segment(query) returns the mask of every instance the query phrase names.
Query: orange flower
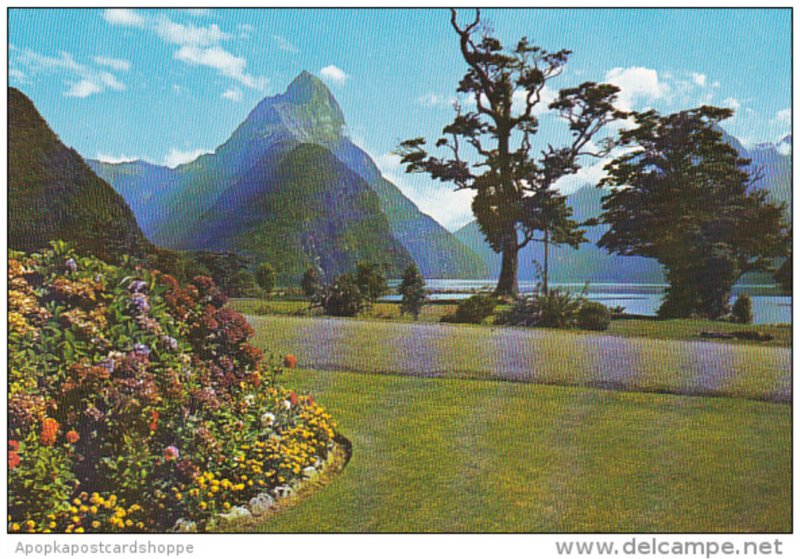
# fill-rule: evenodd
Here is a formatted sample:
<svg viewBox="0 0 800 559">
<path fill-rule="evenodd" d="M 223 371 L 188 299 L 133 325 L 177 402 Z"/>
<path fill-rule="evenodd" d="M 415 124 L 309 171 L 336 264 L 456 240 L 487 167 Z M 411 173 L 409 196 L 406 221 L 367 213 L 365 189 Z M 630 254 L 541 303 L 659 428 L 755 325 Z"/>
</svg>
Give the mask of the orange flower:
<svg viewBox="0 0 800 559">
<path fill-rule="evenodd" d="M 292 354 L 289 354 L 285 356 L 284 361 L 283 363 L 285 367 L 289 368 L 293 368 L 297 365 L 297 361 L 296 357 Z"/>
<path fill-rule="evenodd" d="M 297 405 L 298 399 L 298 397 L 294 391 L 291 391 L 290 394 L 290 402 L 292 406 L 293 406 Z"/>
<path fill-rule="evenodd" d="M 8 445 L 9 446 L 9 450 L 14 451 L 18 451 L 19 449 L 19 445 L 18 441 L 14 440 L 9 440 Z"/>
<path fill-rule="evenodd" d="M 160 413 L 156 410 L 152 410 L 151 413 L 151 421 L 149 424 L 149 430 L 152 431 L 156 431 L 158 424 Z"/>
<path fill-rule="evenodd" d="M 8 466 L 9 470 L 13 470 L 17 466 L 19 465 L 20 461 L 20 457 L 16 451 L 8 451 Z"/>
<path fill-rule="evenodd" d="M 56 420 L 52 418 L 45 418 L 43 422 L 42 429 L 40 435 L 40 442 L 46 446 L 51 446 L 55 443 L 60 426 Z"/>
<path fill-rule="evenodd" d="M 80 439 L 79 433 L 74 430 L 70 430 L 66 435 L 66 439 L 68 443 L 73 444 L 77 443 Z"/>
</svg>

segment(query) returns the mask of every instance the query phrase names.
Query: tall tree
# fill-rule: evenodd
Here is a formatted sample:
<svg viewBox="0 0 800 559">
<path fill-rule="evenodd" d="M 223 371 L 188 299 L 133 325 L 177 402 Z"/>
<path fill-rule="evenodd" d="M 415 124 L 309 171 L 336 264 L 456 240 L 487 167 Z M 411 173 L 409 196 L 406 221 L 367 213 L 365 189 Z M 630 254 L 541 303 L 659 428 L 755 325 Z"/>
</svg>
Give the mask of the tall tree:
<svg viewBox="0 0 800 559">
<path fill-rule="evenodd" d="M 613 253 L 656 258 L 665 267 L 669 287 L 658 314 L 663 317 L 683 317 L 695 315 L 717 318 L 728 313 L 732 286 L 745 272 L 769 268 L 770 258 L 784 254 L 787 241 L 787 226 L 784 220 L 785 205 L 768 202 L 766 191 L 754 187 L 759 177 L 750 175 L 746 168 L 749 161 L 739 157 L 737 151 L 723 140 L 719 123 L 733 114 L 729 109 L 704 106 L 664 116 L 652 110 L 634 115 L 637 127 L 621 132 L 620 142 L 631 149 L 607 165 L 608 176 L 600 184 L 615 187 L 603 200 L 603 220 L 611 225 L 598 244 Z"/>
<path fill-rule="evenodd" d="M 451 25 L 459 39 L 460 50 L 468 68 L 457 89 L 469 100 L 469 104 L 455 104 L 456 117 L 443 130 L 443 136 L 436 141 L 436 147 L 448 149 L 449 155 L 442 158 L 427 154 L 424 138 L 403 141 L 398 149 L 407 172 L 423 172 L 438 180 L 453 183 L 457 190 L 466 189 L 475 191 L 472 208 L 479 226 L 493 250 L 502 254 L 501 271 L 496 290 L 499 295 L 516 295 L 518 290 L 517 275 L 519 250 L 532 241 L 536 231 L 541 231 L 541 213 L 537 213 L 534 201 L 548 197 L 533 198 L 536 193 L 549 191 L 560 177 L 579 171 L 582 155 L 606 155 L 611 148 L 611 141 L 598 141 L 596 146 L 591 141 L 609 121 L 627 116 L 613 106 L 618 90 L 614 85 L 585 82 L 577 87 L 562 90 L 548 108 L 566 120 L 572 135 L 571 144 L 558 148 L 548 145 L 536 159 L 533 155 L 533 139 L 539 129 L 538 106 L 542 104 L 547 83 L 561 74 L 570 54 L 568 50 L 553 52 L 531 45 L 525 36 L 509 51 L 481 23 L 479 9 L 471 23 L 461 27 L 455 10 L 451 10 Z"/>
</svg>

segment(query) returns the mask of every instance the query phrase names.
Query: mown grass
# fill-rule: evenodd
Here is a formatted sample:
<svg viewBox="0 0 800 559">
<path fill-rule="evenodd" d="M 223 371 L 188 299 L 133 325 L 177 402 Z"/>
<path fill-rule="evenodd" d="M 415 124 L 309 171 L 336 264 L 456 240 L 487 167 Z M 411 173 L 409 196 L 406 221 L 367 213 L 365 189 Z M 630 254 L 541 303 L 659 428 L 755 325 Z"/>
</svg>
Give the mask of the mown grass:
<svg viewBox="0 0 800 559">
<path fill-rule="evenodd" d="M 788 357 L 782 348 L 716 344 L 707 342 L 677 343 L 672 340 L 591 336 L 584 332 L 532 329 L 516 329 L 444 324 L 411 325 L 392 322 L 280 316 L 248 316 L 256 329 L 255 344 L 279 353 L 296 355 L 301 366 L 322 370 L 341 370 L 363 373 L 393 373 L 424 376 L 443 376 L 479 380 L 511 378 L 565 386 L 599 386 L 612 381 L 624 390 L 687 394 L 699 393 L 755 399 L 770 400 L 786 388 L 790 372 L 787 368 Z M 721 375 L 708 380 L 702 374 Z"/>
<path fill-rule="evenodd" d="M 733 399 L 692 397 L 443 378 L 439 379 L 294 370 L 283 380 L 294 387 L 314 394 L 338 419 L 340 431 L 353 442 L 352 459 L 339 478 L 290 509 L 251 527 L 253 531 L 302 532 L 783 532 L 791 531 L 791 406 Z"/>
<path fill-rule="evenodd" d="M 767 342 L 737 339 L 725 340 L 712 340 L 716 343 L 777 347 L 792 347 L 792 329 L 790 324 L 745 325 L 726 322 L 694 319 L 663 320 L 637 319 L 613 320 L 608 330 L 602 333 L 606 335 L 671 340 L 699 340 L 701 332 L 706 331 L 722 333 L 731 333 L 754 330 L 772 335 L 773 339 Z M 229 304 L 232 308 L 244 314 L 256 316 L 321 316 L 320 309 L 310 309 L 307 301 L 297 300 L 284 300 L 234 299 Z M 380 320 L 409 323 L 414 322 L 410 316 L 401 316 L 398 303 L 378 303 L 354 320 Z M 457 305 L 453 303 L 438 302 L 424 306 L 418 322 L 439 322 L 443 315 L 453 312 Z M 493 316 L 483 326 L 493 326 Z M 499 306 L 498 311 L 505 310 L 506 306 Z M 576 332 L 585 332 L 580 330 L 572 330 Z"/>
</svg>

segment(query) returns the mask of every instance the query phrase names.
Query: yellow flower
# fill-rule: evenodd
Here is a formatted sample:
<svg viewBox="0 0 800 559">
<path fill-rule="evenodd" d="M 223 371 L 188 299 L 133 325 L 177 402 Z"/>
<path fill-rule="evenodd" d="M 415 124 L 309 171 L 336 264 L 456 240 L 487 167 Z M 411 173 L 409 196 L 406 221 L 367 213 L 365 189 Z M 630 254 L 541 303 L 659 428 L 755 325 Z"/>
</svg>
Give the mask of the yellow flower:
<svg viewBox="0 0 800 559">
<path fill-rule="evenodd" d="M 203 510 L 205 510 L 207 507 L 207 503 L 204 501 L 203 501 L 199 503 L 200 508 Z"/>
<path fill-rule="evenodd" d="M 84 533 L 84 529 L 83 527 L 79 527 L 75 529 L 76 534 L 77 533 Z"/>
<path fill-rule="evenodd" d="M 16 532 L 20 530 L 20 525 L 17 523 L 12 523 L 11 527 L 11 531 L 14 532 Z"/>
<path fill-rule="evenodd" d="M 35 521 L 31 520 L 29 520 L 26 522 L 26 526 L 28 529 L 32 529 L 34 528 L 36 524 Z"/>
<path fill-rule="evenodd" d="M 98 510 L 97 506 L 93 505 L 89 508 L 89 509 L 92 514 L 97 514 Z"/>
<path fill-rule="evenodd" d="M 99 521 L 96 520 L 92 522 L 91 526 L 95 529 L 99 528 L 101 524 Z"/>
</svg>

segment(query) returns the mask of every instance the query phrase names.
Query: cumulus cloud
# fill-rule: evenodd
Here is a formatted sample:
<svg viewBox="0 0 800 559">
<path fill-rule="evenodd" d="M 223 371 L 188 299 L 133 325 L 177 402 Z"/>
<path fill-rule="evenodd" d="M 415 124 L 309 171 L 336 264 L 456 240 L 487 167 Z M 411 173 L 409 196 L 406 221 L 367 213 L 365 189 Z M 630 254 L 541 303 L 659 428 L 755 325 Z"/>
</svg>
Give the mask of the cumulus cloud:
<svg viewBox="0 0 800 559">
<path fill-rule="evenodd" d="M 136 27 L 144 27 L 146 23 L 146 19 L 140 14 L 137 11 L 129 9 L 105 9 L 103 17 L 109 24 Z"/>
<path fill-rule="evenodd" d="M 789 107 L 781 110 L 777 112 L 775 119 L 778 123 L 783 124 L 790 125 L 792 122 L 792 111 Z"/>
<path fill-rule="evenodd" d="M 164 165 L 171 168 L 174 168 L 180 165 L 193 161 L 202 155 L 211 153 L 211 150 L 200 148 L 192 150 L 183 151 L 173 147 L 164 159 Z"/>
<path fill-rule="evenodd" d="M 343 70 L 333 65 L 328 66 L 324 67 L 320 70 L 320 75 L 327 80 L 338 85 L 344 84 L 350 76 L 346 74 Z"/>
<path fill-rule="evenodd" d="M 741 104 L 739 100 L 733 97 L 728 97 L 721 102 L 722 106 L 732 109 L 735 113 L 741 108 Z"/>
<path fill-rule="evenodd" d="M 273 34 L 271 37 L 275 42 L 280 50 L 293 54 L 297 54 L 299 51 L 299 49 L 287 39 L 281 35 Z"/>
<path fill-rule="evenodd" d="M 545 85 L 541 92 L 541 97 L 539 102 L 533 107 L 532 114 L 535 115 L 540 115 L 549 111 L 548 105 L 555 100 L 558 95 L 556 91 Z M 516 90 L 512 95 L 512 114 L 520 114 L 524 111 L 526 104 L 527 92 L 523 90 Z"/>
<path fill-rule="evenodd" d="M 707 75 L 700 73 L 692 72 L 691 77 L 694 84 L 700 87 L 705 87 L 707 80 Z"/>
<path fill-rule="evenodd" d="M 95 158 L 101 162 L 115 164 L 131 162 L 136 161 L 141 158 L 136 157 L 132 157 L 127 155 L 113 155 L 101 153 L 98 153 Z"/>
<path fill-rule="evenodd" d="M 247 62 L 245 58 L 238 56 L 222 47 L 222 43 L 231 39 L 233 35 L 222 30 L 218 24 L 202 25 L 177 22 L 162 14 L 158 16 L 147 16 L 132 10 L 105 10 L 104 17 L 110 24 L 135 26 L 152 32 L 166 43 L 178 47 L 173 54 L 173 59 L 190 66 L 211 68 L 224 77 L 232 79 L 249 88 L 258 89 L 265 89 L 267 82 L 266 78 L 254 76 L 246 70 Z M 253 28 L 248 24 L 244 24 L 248 34 Z M 245 28 L 240 25 L 239 31 Z"/>
<path fill-rule="evenodd" d="M 103 69 L 76 61 L 72 54 L 67 52 L 60 52 L 58 56 L 43 55 L 30 49 L 20 49 L 12 46 L 9 53 L 15 67 L 24 68 L 25 72 L 18 70 L 26 76 L 47 75 L 61 75 L 64 79 L 67 89 L 63 92 L 65 96 L 82 98 L 101 93 L 109 89 L 119 91 L 123 90 L 127 87 L 112 73 Z"/>
<path fill-rule="evenodd" d="M 626 68 L 616 67 L 606 72 L 605 81 L 613 84 L 620 88 L 617 104 L 623 110 L 630 111 L 636 102 L 642 101 L 647 102 L 664 97 L 669 90 L 668 84 L 660 79 L 656 70 L 640 67 L 632 67 Z"/>
<path fill-rule="evenodd" d="M 208 47 L 230 38 L 230 35 L 222 31 L 218 25 L 214 24 L 204 27 L 191 24 L 183 24 L 175 22 L 166 17 L 159 17 L 154 28 L 157 35 L 167 42 L 173 44 L 183 46 Z"/>
<path fill-rule="evenodd" d="M 130 70 L 131 64 L 128 60 L 114 58 L 110 57 L 100 56 L 95 56 L 92 60 L 97 64 L 102 66 L 106 66 L 113 69 L 118 71 L 122 71 L 126 72 Z"/>
<path fill-rule="evenodd" d="M 222 94 L 222 98 L 235 102 L 241 101 L 243 97 L 242 90 L 234 88 L 227 90 Z"/>
<path fill-rule="evenodd" d="M 456 102 L 456 98 L 452 96 L 445 96 L 430 92 L 416 98 L 415 100 L 417 104 L 426 107 L 450 107 Z"/>
</svg>

